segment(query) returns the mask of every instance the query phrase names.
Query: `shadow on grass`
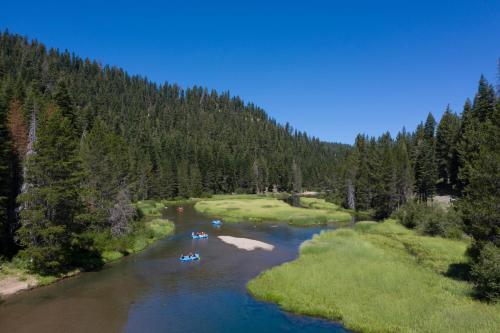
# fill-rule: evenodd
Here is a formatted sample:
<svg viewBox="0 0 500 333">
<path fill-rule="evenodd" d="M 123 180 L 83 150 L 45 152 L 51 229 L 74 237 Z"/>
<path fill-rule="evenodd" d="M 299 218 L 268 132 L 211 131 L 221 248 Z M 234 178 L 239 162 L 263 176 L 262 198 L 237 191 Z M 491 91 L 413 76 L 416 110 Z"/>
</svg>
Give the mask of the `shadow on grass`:
<svg viewBox="0 0 500 333">
<path fill-rule="evenodd" d="M 466 263 L 453 263 L 455 264 L 450 264 L 447 271 L 444 275 L 450 278 L 461 281 L 469 281 L 470 279 L 470 273 L 471 269 L 470 264 Z"/>
</svg>

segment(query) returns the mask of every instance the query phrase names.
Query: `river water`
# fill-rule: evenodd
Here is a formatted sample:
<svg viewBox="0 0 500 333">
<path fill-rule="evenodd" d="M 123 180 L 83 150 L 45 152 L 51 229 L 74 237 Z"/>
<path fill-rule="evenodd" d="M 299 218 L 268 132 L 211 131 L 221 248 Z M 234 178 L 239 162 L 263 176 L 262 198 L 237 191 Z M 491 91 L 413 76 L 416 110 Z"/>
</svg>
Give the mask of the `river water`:
<svg viewBox="0 0 500 333">
<path fill-rule="evenodd" d="M 197 213 L 191 206 L 186 206 L 184 213 L 180 214 L 171 206 L 164 214 L 176 223 L 175 235 L 157 242 L 146 250 L 109 265 L 99 272 L 91 272 L 8 298 L 0 307 L 0 332 L 214 332 L 348 332 L 338 324 L 324 320 L 294 315 L 281 311 L 277 306 L 255 300 L 247 292 L 245 286 L 248 281 L 266 269 L 297 257 L 299 244 L 322 229 L 292 227 L 282 223 L 225 223 L 218 230 L 212 226 L 209 218 Z M 216 235 L 226 235 L 256 239 L 276 246 L 272 252 L 260 250 L 248 251 L 240 250 L 219 240 Z M 199 251 L 202 259 L 198 262 L 182 263 L 178 261 L 180 253 Z M 209 239 L 195 240 L 190 239 L 191 231 L 205 231 L 209 233 Z"/>
</svg>

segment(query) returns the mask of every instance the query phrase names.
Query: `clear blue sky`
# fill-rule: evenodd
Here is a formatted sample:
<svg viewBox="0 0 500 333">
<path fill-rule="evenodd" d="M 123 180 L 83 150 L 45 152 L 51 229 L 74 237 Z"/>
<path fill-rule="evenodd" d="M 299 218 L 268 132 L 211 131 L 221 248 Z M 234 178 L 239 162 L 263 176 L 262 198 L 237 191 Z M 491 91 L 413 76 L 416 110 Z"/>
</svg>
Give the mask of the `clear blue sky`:
<svg viewBox="0 0 500 333">
<path fill-rule="evenodd" d="M 481 72 L 492 82 L 497 81 L 497 62 L 500 55 L 500 0 L 438 1 L 316 1 L 309 0 L 294 4 L 290 1 L 227 1 L 123 1 L 114 3 L 102 1 L 68 1 L 8 1 L 1 4 L 0 28 L 35 38 L 49 46 L 72 51 L 81 56 L 93 58 L 104 64 L 115 64 L 134 74 L 141 74 L 157 82 L 176 82 L 183 86 L 201 85 L 220 90 L 226 90 L 260 106 L 280 122 L 288 121 L 294 127 L 325 140 L 351 143 L 358 132 L 377 135 L 389 129 L 393 134 L 404 126 L 411 129 L 431 111 L 439 118 L 448 102 L 456 112 L 461 110 L 465 98 L 473 96 Z"/>
</svg>

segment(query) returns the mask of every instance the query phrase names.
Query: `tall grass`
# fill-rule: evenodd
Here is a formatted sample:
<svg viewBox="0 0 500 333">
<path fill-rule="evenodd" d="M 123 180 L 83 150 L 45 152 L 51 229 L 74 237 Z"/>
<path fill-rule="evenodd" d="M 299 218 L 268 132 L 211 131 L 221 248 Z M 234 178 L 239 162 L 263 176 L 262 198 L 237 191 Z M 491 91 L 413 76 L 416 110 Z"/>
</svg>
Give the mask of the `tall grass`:
<svg viewBox="0 0 500 333">
<path fill-rule="evenodd" d="M 453 279 L 444 275 L 451 265 L 463 264 L 466 260 L 464 253 L 467 246 L 467 242 L 418 235 L 392 221 L 379 224 L 363 222 L 357 225 L 355 230 L 341 229 L 331 232 L 323 232 L 301 246 L 299 258 L 263 273 L 248 284 L 249 291 L 258 298 L 277 303 L 286 310 L 298 313 L 319 316 L 342 321 L 348 328 L 362 332 L 500 332 L 500 305 L 488 305 L 471 299 L 472 287 L 466 282 Z"/>
<path fill-rule="evenodd" d="M 144 200 L 135 203 L 134 205 L 139 213 L 140 217 L 157 217 L 161 216 L 161 213 L 164 208 L 166 208 L 166 201 Z"/>
<path fill-rule="evenodd" d="M 134 231 L 121 237 L 113 238 L 108 233 L 102 233 L 95 237 L 96 246 L 101 253 L 104 262 L 109 262 L 117 260 L 126 255 L 132 254 L 143 250 L 149 245 L 160 239 L 165 237 L 173 233 L 175 228 L 174 223 L 168 220 L 158 218 L 145 222 L 140 222 L 141 224 L 136 227 Z"/>
<path fill-rule="evenodd" d="M 195 204 L 195 208 L 202 213 L 223 219 L 230 222 L 245 220 L 258 221 L 287 221 L 293 224 L 305 225 L 312 224 L 316 224 L 336 221 L 341 222 L 350 221 L 351 217 L 349 213 L 333 209 L 313 209 L 293 207 L 280 200 L 270 197 L 262 197 L 252 196 L 239 199 L 228 198 L 224 198 L 216 200 L 201 201 Z"/>
<path fill-rule="evenodd" d="M 253 199 L 272 198 L 284 200 L 291 196 L 290 194 L 285 192 L 281 192 L 277 193 L 253 194 L 216 194 L 205 197 L 197 198 L 182 198 L 170 200 L 162 200 L 161 202 L 167 205 L 181 205 L 195 203 L 202 201 L 224 200 L 245 199 L 251 200 Z"/>
</svg>

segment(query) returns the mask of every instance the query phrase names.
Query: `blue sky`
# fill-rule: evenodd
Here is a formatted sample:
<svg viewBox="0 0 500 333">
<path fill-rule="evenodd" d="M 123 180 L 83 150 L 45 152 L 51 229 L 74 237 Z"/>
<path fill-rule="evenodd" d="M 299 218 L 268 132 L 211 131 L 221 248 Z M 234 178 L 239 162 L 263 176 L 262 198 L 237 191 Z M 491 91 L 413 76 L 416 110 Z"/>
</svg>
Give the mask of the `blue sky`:
<svg viewBox="0 0 500 333">
<path fill-rule="evenodd" d="M 376 136 L 387 130 L 394 134 L 405 125 L 410 130 L 430 112 L 439 117 L 449 102 L 455 111 L 460 112 L 466 97 L 473 97 L 480 74 L 484 74 L 491 82 L 497 83 L 497 63 L 500 56 L 500 1 L 311 1 L 298 2 L 284 1 L 227 1 L 143 1 L 91 1 L 74 2 L 28 1 L 9 1 L 1 5 L 0 28 L 35 38 L 49 46 L 72 51 L 81 56 L 96 59 L 104 64 L 115 64 L 134 74 L 140 74 L 158 82 L 176 82 L 183 86 L 200 85 L 219 90 L 226 90 L 260 106 L 280 122 L 288 122 L 294 127 L 325 140 L 352 143 L 356 134 L 361 132 Z"/>
</svg>

